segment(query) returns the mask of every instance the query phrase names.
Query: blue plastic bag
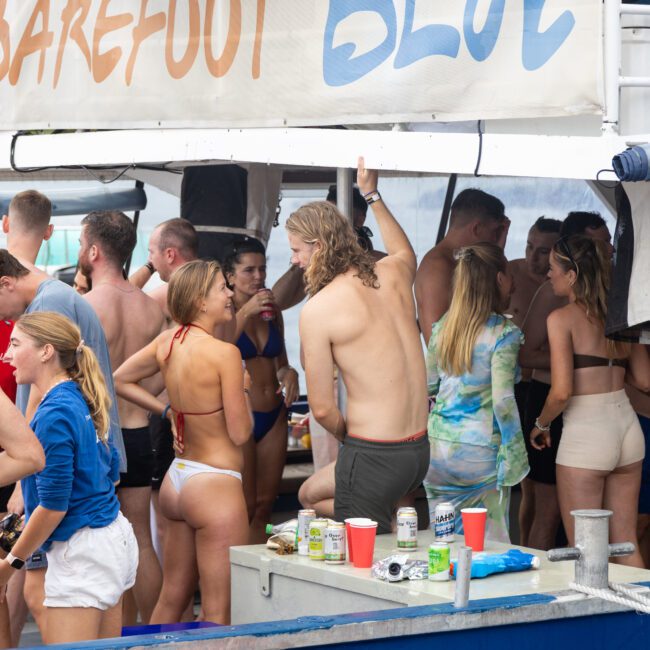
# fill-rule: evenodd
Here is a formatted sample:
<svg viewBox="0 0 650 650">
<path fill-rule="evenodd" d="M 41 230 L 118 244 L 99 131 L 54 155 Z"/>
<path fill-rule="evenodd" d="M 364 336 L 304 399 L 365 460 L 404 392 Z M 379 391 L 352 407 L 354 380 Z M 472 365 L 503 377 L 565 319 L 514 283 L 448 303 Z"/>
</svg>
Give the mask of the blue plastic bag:
<svg viewBox="0 0 650 650">
<path fill-rule="evenodd" d="M 534 555 L 520 551 L 517 549 L 511 549 L 505 553 L 499 554 L 480 554 L 472 557 L 471 574 L 471 578 L 484 578 L 491 574 L 522 571 L 534 568 L 539 568 L 540 564 L 539 558 Z M 451 574 L 455 579 L 456 573 L 456 566 L 453 562 L 450 569 Z"/>
</svg>

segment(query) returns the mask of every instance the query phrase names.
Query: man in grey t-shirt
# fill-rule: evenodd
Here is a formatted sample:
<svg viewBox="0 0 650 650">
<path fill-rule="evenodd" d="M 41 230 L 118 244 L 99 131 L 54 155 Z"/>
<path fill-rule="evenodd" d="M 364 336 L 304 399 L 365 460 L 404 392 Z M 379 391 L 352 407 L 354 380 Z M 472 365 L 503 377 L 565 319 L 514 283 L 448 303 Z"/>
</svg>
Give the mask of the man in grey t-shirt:
<svg viewBox="0 0 650 650">
<path fill-rule="evenodd" d="M 103 330 L 97 316 L 91 306 L 69 286 L 39 271 L 31 271 L 25 267 L 5 249 L 0 249 L 0 318 L 14 320 L 24 313 L 51 311 L 64 315 L 74 322 L 80 329 L 83 340 L 95 353 L 106 382 L 111 401 L 109 438 L 113 447 L 112 475 L 115 481 L 119 479 L 119 471 L 126 472 L 126 459 L 117 410 L 108 348 Z M 18 389 L 16 402 L 22 413 L 30 417 L 34 414 L 28 412 L 30 399 L 30 385 L 20 385 Z"/>
</svg>

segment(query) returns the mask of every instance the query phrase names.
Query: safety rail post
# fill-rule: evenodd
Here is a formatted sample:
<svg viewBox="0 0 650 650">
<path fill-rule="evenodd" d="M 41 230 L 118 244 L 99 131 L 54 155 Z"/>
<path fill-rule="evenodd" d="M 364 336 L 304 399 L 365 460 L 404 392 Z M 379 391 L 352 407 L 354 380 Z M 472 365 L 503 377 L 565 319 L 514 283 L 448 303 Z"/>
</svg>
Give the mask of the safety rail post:
<svg viewBox="0 0 650 650">
<path fill-rule="evenodd" d="M 650 88 L 650 76 L 625 76 L 621 75 L 622 61 L 622 34 L 623 28 L 621 19 L 622 15 L 635 16 L 650 16 L 650 5 L 641 5 L 625 3 L 620 0 L 604 0 L 604 69 L 605 91 L 605 112 L 603 116 L 602 130 L 606 133 L 619 134 L 621 88 Z"/>
<path fill-rule="evenodd" d="M 619 80 L 621 69 L 621 50 L 622 46 L 621 23 L 621 0 L 605 0 L 604 7 L 604 61 L 605 101 L 605 112 L 603 118 L 603 132 L 617 134 L 619 130 L 620 91 Z"/>
</svg>

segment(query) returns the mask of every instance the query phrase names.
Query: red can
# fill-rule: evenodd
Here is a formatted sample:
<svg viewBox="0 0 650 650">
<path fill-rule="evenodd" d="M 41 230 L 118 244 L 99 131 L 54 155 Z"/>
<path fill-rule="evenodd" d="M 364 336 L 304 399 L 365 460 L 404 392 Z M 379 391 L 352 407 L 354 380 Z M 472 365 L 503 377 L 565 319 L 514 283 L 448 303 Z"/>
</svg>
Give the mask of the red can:
<svg viewBox="0 0 650 650">
<path fill-rule="evenodd" d="M 260 317 L 265 321 L 269 321 L 275 319 L 275 312 L 272 306 L 272 303 L 269 302 L 268 306 L 265 305 L 265 309 L 260 313 Z M 268 288 L 262 288 L 257 291 L 257 293 L 264 292 L 268 292 Z"/>
</svg>

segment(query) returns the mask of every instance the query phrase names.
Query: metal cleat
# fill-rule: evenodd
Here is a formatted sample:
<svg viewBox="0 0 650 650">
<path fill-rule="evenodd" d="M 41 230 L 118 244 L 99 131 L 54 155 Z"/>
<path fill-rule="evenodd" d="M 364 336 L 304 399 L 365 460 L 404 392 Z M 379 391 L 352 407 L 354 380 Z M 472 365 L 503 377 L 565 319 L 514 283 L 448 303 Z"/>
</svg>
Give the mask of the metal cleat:
<svg viewBox="0 0 650 650">
<path fill-rule="evenodd" d="M 609 518 L 613 515 L 612 511 L 596 509 L 573 510 L 571 514 L 575 519 L 575 547 L 552 549 L 547 552 L 548 559 L 553 562 L 569 560 L 575 560 L 575 577 L 574 582 L 578 585 L 598 589 L 608 589 L 608 558 L 632 554 L 635 549 L 634 544 L 628 542 L 609 544 Z"/>
</svg>

